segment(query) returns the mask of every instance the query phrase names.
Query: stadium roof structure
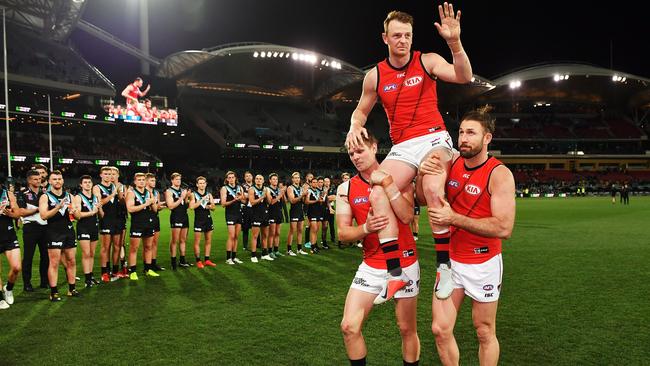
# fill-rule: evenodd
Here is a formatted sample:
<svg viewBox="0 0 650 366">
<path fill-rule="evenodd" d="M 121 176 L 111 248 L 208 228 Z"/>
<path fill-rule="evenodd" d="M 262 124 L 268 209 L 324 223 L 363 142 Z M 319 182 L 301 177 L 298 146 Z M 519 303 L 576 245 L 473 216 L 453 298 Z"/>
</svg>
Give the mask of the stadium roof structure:
<svg viewBox="0 0 650 366">
<path fill-rule="evenodd" d="M 650 79 L 623 72 L 585 64 L 573 63 L 554 63 L 552 64 L 542 64 L 530 66 L 508 73 L 493 80 L 495 88 L 478 96 L 476 103 L 499 103 L 516 101 L 549 102 L 557 101 L 565 103 L 570 102 L 584 104 L 603 105 L 625 109 L 642 108 L 650 103 Z"/>
<path fill-rule="evenodd" d="M 176 80 L 180 92 L 240 94 L 252 97 L 280 97 L 302 101 L 318 101 L 335 94 L 349 85 L 363 79 L 365 73 L 355 66 L 336 58 L 311 51 L 293 47 L 266 43 L 252 42 L 227 44 L 211 48 L 178 52 L 165 58 L 158 68 L 158 76 Z"/>
<path fill-rule="evenodd" d="M 209 92 L 229 94 L 241 94 L 250 96 L 285 97 L 301 100 L 317 101 L 330 98 L 336 102 L 356 102 L 360 98 L 362 81 L 365 75 L 375 65 L 362 69 L 351 64 L 326 55 L 294 47 L 255 42 L 227 44 L 201 50 L 191 50 L 179 52 L 166 57 L 158 68 L 158 76 L 175 79 L 181 91 Z M 439 82 L 440 104 L 456 105 L 472 101 L 478 96 L 494 87 L 490 81 L 475 74 L 471 83 L 466 85 L 458 85 Z"/>
<path fill-rule="evenodd" d="M 86 3 L 86 0 L 70 0 L 66 1 L 48 0 L 0 0 L 0 8 L 6 8 L 6 18 L 10 21 L 32 30 L 48 38 L 58 41 L 65 41 L 75 27 L 81 16 Z"/>
<path fill-rule="evenodd" d="M 375 65 L 370 65 L 362 69 L 333 57 L 298 48 L 267 43 L 252 42 L 227 44 L 211 48 L 178 52 L 165 58 L 158 69 L 158 76 L 176 80 L 181 92 L 189 92 L 266 97 L 281 97 L 303 101 L 315 101 L 330 99 L 336 102 L 356 103 L 360 97 L 363 78 Z M 461 106 L 519 101 L 573 103 L 599 105 L 622 109 L 650 108 L 650 79 L 623 72 L 580 63 L 553 63 L 528 66 L 490 80 L 475 74 L 471 83 L 463 85 L 438 82 L 439 104 L 447 109 Z"/>
</svg>

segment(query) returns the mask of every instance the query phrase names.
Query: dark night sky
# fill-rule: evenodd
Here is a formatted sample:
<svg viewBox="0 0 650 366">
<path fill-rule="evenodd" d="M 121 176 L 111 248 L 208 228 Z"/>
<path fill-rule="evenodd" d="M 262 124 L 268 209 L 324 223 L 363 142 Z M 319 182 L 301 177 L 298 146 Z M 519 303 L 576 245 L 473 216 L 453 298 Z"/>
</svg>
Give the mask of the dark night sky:
<svg viewBox="0 0 650 366">
<path fill-rule="evenodd" d="M 437 2 L 421 1 L 358 1 L 230 0 L 149 0 L 151 55 L 161 58 L 178 51 L 203 48 L 232 42 L 259 41 L 304 48 L 339 58 L 360 67 L 379 61 L 387 55 L 381 39 L 382 22 L 387 12 L 396 9 L 411 13 L 415 18 L 414 49 L 439 53 L 450 61 L 450 52 L 433 26 L 433 21 L 438 21 Z M 646 49 L 650 43 L 647 15 L 633 3 L 616 6 L 591 2 L 535 2 L 531 1 L 505 2 L 475 0 L 454 3 L 455 8 L 462 11 L 461 38 L 472 63 L 474 73 L 488 78 L 534 63 L 560 61 L 580 61 L 610 68 L 610 42 L 613 43 L 613 69 L 650 78 Z M 137 46 L 139 42 L 138 29 L 138 0 L 87 0 L 84 19 Z M 121 51 L 76 29 L 72 38 L 90 62 L 96 65 L 118 86 L 139 72 L 139 62 Z"/>
</svg>

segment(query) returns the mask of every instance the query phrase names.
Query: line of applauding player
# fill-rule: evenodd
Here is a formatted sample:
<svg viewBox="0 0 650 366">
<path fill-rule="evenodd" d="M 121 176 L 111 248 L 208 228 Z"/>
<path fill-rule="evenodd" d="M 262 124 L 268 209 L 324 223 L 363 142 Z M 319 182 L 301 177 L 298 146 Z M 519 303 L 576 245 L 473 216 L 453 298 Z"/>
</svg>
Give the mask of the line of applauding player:
<svg viewBox="0 0 650 366">
<path fill-rule="evenodd" d="M 0 300 L 0 308 L 9 307 L 14 301 L 13 288 L 22 269 L 24 291 L 32 293 L 32 261 L 37 246 L 40 252 L 40 287 L 50 289 L 50 301 L 61 301 L 58 286 L 58 267 L 61 263 L 65 269 L 69 297 L 82 297 L 76 287 L 76 246 L 81 247 L 81 267 L 86 288 L 127 278 L 133 281 L 139 280 L 137 268 L 139 249 L 142 245 L 142 273 L 148 277 L 159 277 L 164 268 L 157 263 L 158 243 L 161 229 L 159 211 L 165 208 L 170 209 L 170 245 L 171 269 L 194 267 L 186 258 L 186 243 L 190 223 L 187 208 L 194 210 L 194 252 L 197 268 L 215 267 L 216 263 L 211 260 L 212 234 L 215 227 L 211 213 L 219 203 L 225 210 L 225 222 L 228 233 L 226 244 L 226 263 L 231 265 L 244 263 L 237 257 L 239 235 L 244 230 L 244 248 L 249 247 L 252 262 L 263 260 L 272 261 L 284 255 L 280 248 L 281 223 L 290 222 L 286 253 L 290 256 L 305 255 L 319 252 L 317 233 L 321 229 L 323 246 L 328 249 L 326 240 L 327 228 L 322 228 L 323 223 L 329 225 L 331 240 L 334 240 L 333 221 L 334 188 L 330 188 L 329 179 L 319 177 L 301 184 L 300 173 L 293 173 L 291 185 L 284 187 L 275 173 L 270 174 L 267 181 L 261 174 L 254 177 L 250 172 L 245 172 L 243 185 L 238 184 L 236 173 L 229 170 L 216 198 L 207 188 L 207 178 L 201 177 L 196 178 L 196 187 L 193 191 L 183 184 L 181 173 L 171 174 L 171 186 L 162 193 L 156 189 L 156 175 L 149 173 L 135 173 L 132 187 L 119 183 L 119 169 L 107 166 L 100 168 L 99 182 L 94 185 L 91 175 L 80 176 L 77 195 L 65 189 L 63 174 L 56 169 L 48 175 L 46 166 L 37 164 L 27 174 L 28 186 L 15 195 L 4 187 L 0 193 L 0 224 L 5 223 L 0 239 L 0 252 L 7 256 L 10 266 L 7 282 L 3 288 L 4 300 Z M 24 257 L 21 262 L 20 246 L 14 227 L 15 219 L 20 219 L 23 225 Z M 93 270 L 98 243 L 101 278 L 94 278 Z M 305 221 L 310 229 L 308 242 L 304 242 L 302 232 Z M 128 248 L 125 249 L 127 221 L 130 217 Z M 292 250 L 295 236 L 297 251 Z M 286 213 L 287 201 L 291 207 Z M 262 251 L 258 257 L 258 245 Z M 250 227 L 252 235 L 247 235 Z"/>
</svg>

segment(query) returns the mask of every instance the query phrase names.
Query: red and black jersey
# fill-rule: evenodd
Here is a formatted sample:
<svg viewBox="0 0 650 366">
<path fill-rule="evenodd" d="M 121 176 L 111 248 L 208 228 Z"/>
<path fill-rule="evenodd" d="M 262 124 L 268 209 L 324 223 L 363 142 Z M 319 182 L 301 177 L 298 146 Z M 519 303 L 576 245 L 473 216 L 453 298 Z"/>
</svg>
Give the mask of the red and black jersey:
<svg viewBox="0 0 650 366">
<path fill-rule="evenodd" d="M 448 201 L 455 212 L 468 217 L 477 219 L 491 217 L 491 195 L 488 188 L 491 175 L 494 169 L 503 163 L 490 155 L 483 164 L 473 168 L 466 167 L 464 158 L 460 157 L 451 165 L 446 187 L 446 192 Z M 452 226 L 450 241 L 450 258 L 461 263 L 477 264 L 482 263 L 501 253 L 502 246 L 500 238 L 487 238 L 456 227 Z"/>
<path fill-rule="evenodd" d="M 438 131 L 445 130 L 444 122 L 438 109 L 437 100 L 436 81 L 434 77 L 428 73 L 422 62 L 422 53 L 414 50 L 408 63 L 401 68 L 393 67 L 387 59 L 377 64 L 377 93 L 385 110 L 390 126 L 390 133 L 391 141 L 395 144 Z"/>
<path fill-rule="evenodd" d="M 358 225 L 363 225 L 366 221 L 369 210 L 371 206 L 369 199 L 371 188 L 370 184 L 359 175 L 356 175 L 348 181 L 348 200 L 354 218 Z M 409 225 L 405 224 L 398 220 L 399 230 L 398 238 L 399 250 L 403 253 L 400 261 L 403 268 L 407 267 L 414 263 L 417 259 L 417 254 L 416 245 Z M 369 233 L 363 240 L 363 259 L 365 263 L 371 267 L 378 269 L 386 269 L 386 260 L 383 252 L 380 247 L 377 233 Z"/>
</svg>

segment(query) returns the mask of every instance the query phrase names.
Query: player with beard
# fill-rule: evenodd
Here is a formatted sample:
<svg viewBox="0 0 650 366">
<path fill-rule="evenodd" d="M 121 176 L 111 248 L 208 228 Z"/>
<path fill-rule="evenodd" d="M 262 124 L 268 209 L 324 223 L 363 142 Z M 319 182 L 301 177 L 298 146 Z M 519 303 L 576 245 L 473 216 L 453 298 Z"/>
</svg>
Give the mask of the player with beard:
<svg viewBox="0 0 650 366">
<path fill-rule="evenodd" d="M 492 141 L 496 121 L 484 110 L 468 112 L 461 121 L 458 141 L 460 156 L 452 162 L 446 187 L 448 200 L 440 199 L 439 207 L 428 207 L 429 220 L 435 225 L 451 227 L 450 248 L 452 279 L 454 289 L 449 301 L 432 298 L 432 330 L 436 338 L 436 345 L 441 362 L 445 365 L 457 365 L 459 361 L 459 350 L 454 335 L 454 328 L 459 311 L 466 295 L 472 299 L 472 319 L 479 343 L 479 361 L 481 365 L 497 365 L 499 357 L 499 342 L 496 336 L 496 318 L 503 274 L 502 245 L 501 240 L 511 236 L 515 218 L 515 185 L 513 175 L 509 169 L 495 158 L 488 154 L 488 144 Z M 423 174 L 438 174 L 445 169 L 443 161 L 434 153 L 422 166 Z M 418 183 L 418 197 L 426 193 Z"/>
</svg>

